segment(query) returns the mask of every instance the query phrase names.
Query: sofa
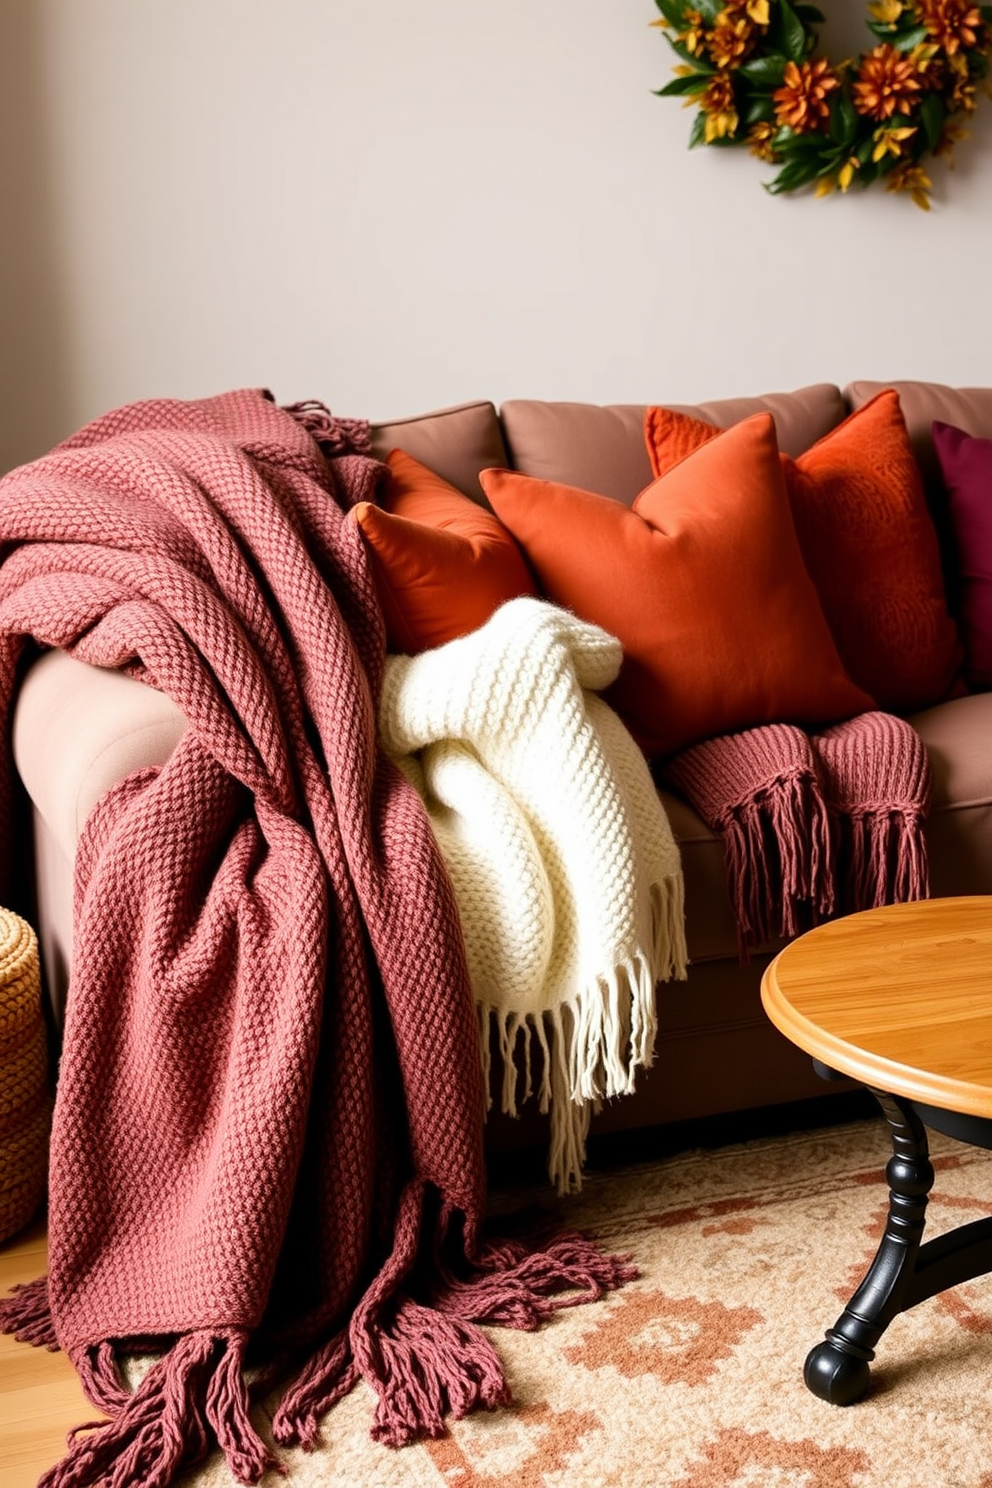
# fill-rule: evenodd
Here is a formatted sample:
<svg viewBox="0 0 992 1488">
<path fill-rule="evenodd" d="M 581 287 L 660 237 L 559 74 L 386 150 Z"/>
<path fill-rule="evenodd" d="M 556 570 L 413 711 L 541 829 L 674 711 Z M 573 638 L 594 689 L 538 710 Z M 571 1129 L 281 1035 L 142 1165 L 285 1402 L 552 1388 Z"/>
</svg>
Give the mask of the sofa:
<svg viewBox="0 0 992 1488">
<path fill-rule="evenodd" d="M 905 715 L 923 741 L 933 770 L 933 795 L 925 826 L 932 895 L 992 894 L 992 692 L 970 672 L 965 602 L 975 579 L 955 525 L 955 512 L 930 434 L 935 419 L 978 440 L 992 438 L 992 388 L 960 389 L 930 383 L 857 381 L 844 388 L 822 383 L 789 392 L 668 407 L 724 430 L 757 413 L 771 413 L 780 451 L 798 458 L 886 388 L 895 389 L 924 488 L 939 552 L 948 612 L 961 638 L 954 680 L 943 696 Z M 686 801 L 664 782 L 659 793 L 682 855 L 689 976 L 658 987 L 659 1032 L 655 1064 L 640 1076 L 636 1093 L 611 1103 L 593 1119 L 593 1132 L 611 1133 L 799 1101 L 825 1094 L 808 1060 L 767 1023 L 758 991 L 775 942 L 742 960 L 728 894 L 723 842 Z M 186 725 L 170 699 L 119 673 L 96 670 L 55 650 L 34 658 L 21 683 L 13 719 L 13 746 L 33 852 L 33 906 L 55 1024 L 61 1019 L 71 959 L 73 858 L 82 824 L 101 795 L 131 770 L 165 762 Z M 629 506 L 653 478 L 645 436 L 645 407 L 515 399 L 496 407 L 484 400 L 373 426 L 373 452 L 404 450 L 474 501 L 486 504 L 478 475 L 487 468 L 505 468 L 597 493 Z M 511 1147 L 537 1140 L 539 1125 L 532 1117 L 516 1123 L 497 1117 L 490 1121 L 490 1146 Z"/>
</svg>

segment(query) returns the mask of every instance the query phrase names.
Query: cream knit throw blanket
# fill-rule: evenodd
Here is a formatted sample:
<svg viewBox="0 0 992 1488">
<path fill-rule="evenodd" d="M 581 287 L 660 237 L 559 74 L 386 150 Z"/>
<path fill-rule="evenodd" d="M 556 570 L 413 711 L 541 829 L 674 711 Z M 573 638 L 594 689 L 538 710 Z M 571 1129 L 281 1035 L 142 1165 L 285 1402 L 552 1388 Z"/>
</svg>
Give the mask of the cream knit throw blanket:
<svg viewBox="0 0 992 1488">
<path fill-rule="evenodd" d="M 381 739 L 423 798 L 454 886 L 480 1022 L 487 1077 L 494 1029 L 503 1061 L 502 1107 L 517 1112 L 518 1084 L 530 1095 L 533 1045 L 540 1050 L 539 1101 L 552 1126 L 549 1171 L 561 1192 L 579 1186 L 590 1109 L 603 1100 L 632 1091 L 636 1070 L 654 1057 L 656 982 L 687 974 L 680 856 L 644 758 L 625 728 L 595 692 L 609 684 L 620 669 L 621 646 L 607 633 L 544 601 L 522 597 L 502 606 L 482 629 L 421 656 L 388 658 L 380 706 Z"/>
</svg>

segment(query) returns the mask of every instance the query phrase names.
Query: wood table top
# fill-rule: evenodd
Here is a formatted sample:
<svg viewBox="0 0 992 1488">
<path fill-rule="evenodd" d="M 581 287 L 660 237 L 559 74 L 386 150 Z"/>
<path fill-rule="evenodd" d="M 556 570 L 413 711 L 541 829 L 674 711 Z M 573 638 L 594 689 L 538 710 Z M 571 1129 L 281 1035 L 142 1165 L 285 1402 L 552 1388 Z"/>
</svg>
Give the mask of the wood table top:
<svg viewBox="0 0 992 1488">
<path fill-rule="evenodd" d="M 770 1019 L 789 1040 L 827 1066 L 875 1088 L 962 1114 L 992 1118 L 992 896 L 969 896 L 888 906 L 844 917 L 818 926 L 785 947 L 768 967 L 761 983 L 762 1002 Z"/>
</svg>

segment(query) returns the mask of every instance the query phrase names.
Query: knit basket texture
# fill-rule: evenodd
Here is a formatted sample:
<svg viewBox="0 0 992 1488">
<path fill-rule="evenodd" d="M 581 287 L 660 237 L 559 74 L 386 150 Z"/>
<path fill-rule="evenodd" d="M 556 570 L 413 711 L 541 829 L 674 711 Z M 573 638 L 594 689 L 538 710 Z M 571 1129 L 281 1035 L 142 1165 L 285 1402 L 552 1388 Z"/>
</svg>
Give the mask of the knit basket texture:
<svg viewBox="0 0 992 1488">
<path fill-rule="evenodd" d="M 23 1228 L 37 1213 L 45 1194 L 52 1105 L 48 1071 L 47 1033 L 42 1009 L 38 947 L 34 931 L 20 916 L 0 907 L 0 1242 Z"/>
</svg>

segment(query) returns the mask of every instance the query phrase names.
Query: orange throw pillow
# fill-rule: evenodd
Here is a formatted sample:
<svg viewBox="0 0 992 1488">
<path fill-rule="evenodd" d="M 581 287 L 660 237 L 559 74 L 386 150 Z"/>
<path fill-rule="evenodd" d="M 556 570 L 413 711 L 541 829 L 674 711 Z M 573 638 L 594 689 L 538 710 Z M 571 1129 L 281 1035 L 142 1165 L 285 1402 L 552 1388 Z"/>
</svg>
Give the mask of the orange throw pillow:
<svg viewBox="0 0 992 1488">
<path fill-rule="evenodd" d="M 610 498 L 505 470 L 485 470 L 479 479 L 495 511 L 520 542 L 547 597 L 619 637 L 625 658 L 618 678 L 605 695 L 649 754 L 667 755 L 704 738 L 768 722 L 824 723 L 872 708 L 872 700 L 847 677 L 801 557 L 785 491 L 772 417 L 761 413 L 721 434 L 641 492 L 632 509 Z"/>
<path fill-rule="evenodd" d="M 886 389 L 795 460 L 781 456 L 800 547 L 838 649 L 851 677 L 874 696 L 880 707 L 902 712 L 925 707 L 949 695 L 962 660 L 962 649 L 947 604 L 936 535 L 896 391 Z M 644 425 L 654 475 L 659 476 L 722 431 L 700 420 L 660 408 L 650 408 Z"/>
<path fill-rule="evenodd" d="M 389 475 L 380 505 L 358 502 L 350 514 L 365 540 L 385 619 L 389 650 L 413 655 L 460 637 L 484 624 L 501 604 L 520 595 L 536 595 L 536 587 L 513 537 L 490 511 L 471 500 L 404 451 L 394 450 L 388 456 Z"/>
</svg>

